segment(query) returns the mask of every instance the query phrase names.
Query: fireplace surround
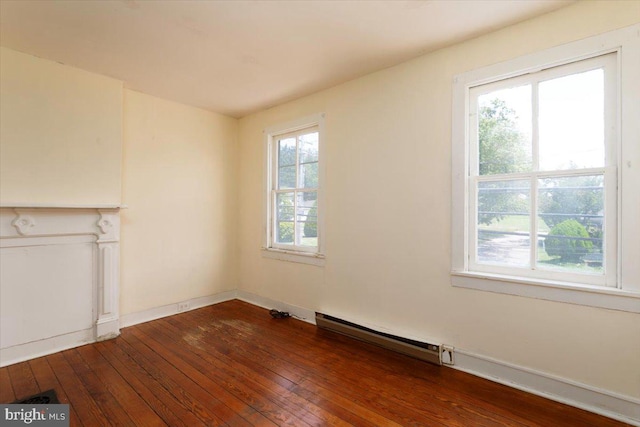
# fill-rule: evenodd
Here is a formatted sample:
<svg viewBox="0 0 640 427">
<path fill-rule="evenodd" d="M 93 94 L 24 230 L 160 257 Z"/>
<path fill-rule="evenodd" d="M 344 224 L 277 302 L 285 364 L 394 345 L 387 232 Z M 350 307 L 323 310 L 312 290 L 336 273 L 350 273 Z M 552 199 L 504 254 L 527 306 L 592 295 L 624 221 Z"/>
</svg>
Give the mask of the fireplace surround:
<svg viewBox="0 0 640 427">
<path fill-rule="evenodd" d="M 119 336 L 120 216 L 121 205 L 33 205 L 3 204 L 0 208 L 0 367 L 87 343 Z"/>
</svg>

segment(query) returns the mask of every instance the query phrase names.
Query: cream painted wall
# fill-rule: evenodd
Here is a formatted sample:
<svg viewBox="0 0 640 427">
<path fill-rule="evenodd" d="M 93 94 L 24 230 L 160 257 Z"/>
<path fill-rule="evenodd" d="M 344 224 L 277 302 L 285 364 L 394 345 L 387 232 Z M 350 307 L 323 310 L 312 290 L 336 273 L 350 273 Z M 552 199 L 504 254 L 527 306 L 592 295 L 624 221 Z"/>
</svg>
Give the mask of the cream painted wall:
<svg viewBox="0 0 640 427">
<path fill-rule="evenodd" d="M 122 111 L 122 82 L 74 68 L 0 47 L 0 202 L 4 204 L 16 203 L 55 204 L 121 204 Z"/>
<path fill-rule="evenodd" d="M 202 110 L 123 89 L 122 82 L 29 55 L 1 48 L 1 159 L 0 194 L 2 203 L 65 204 L 127 204 L 129 208 L 122 211 L 121 314 L 128 314 L 180 301 L 214 294 L 237 288 L 236 226 L 237 120 Z"/>
<path fill-rule="evenodd" d="M 456 74 L 617 28 L 640 22 L 640 2 L 580 2 L 558 11 L 428 55 L 339 86 L 241 119 L 239 131 L 240 148 L 239 193 L 239 282 L 242 290 L 407 336 L 443 342 L 471 352 L 632 397 L 640 398 L 640 317 L 636 314 L 456 288 L 450 286 L 451 122 L 452 78 Z M 264 128 L 318 112 L 326 112 L 326 217 L 326 267 L 318 267 L 263 258 L 261 251 Z"/>
<path fill-rule="evenodd" d="M 132 91 L 124 90 L 124 120 L 123 201 L 128 207 L 122 211 L 121 262 L 121 314 L 123 315 L 237 288 L 236 225 L 237 120 L 228 117 Z"/>
</svg>

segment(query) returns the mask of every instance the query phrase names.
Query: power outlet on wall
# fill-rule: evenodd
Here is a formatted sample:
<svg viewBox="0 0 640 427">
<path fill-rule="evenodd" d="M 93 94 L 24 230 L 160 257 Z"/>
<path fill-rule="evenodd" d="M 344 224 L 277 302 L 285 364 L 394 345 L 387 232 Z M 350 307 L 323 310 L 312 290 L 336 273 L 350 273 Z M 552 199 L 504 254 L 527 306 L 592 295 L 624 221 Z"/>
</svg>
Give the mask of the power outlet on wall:
<svg viewBox="0 0 640 427">
<path fill-rule="evenodd" d="M 454 346 L 442 345 L 441 348 L 441 360 L 442 364 L 450 365 L 454 365 Z"/>
<path fill-rule="evenodd" d="M 189 310 L 190 307 L 190 303 L 188 302 L 180 302 L 182 303 L 178 303 L 178 307 L 177 311 L 179 312 L 183 312 Z"/>
</svg>

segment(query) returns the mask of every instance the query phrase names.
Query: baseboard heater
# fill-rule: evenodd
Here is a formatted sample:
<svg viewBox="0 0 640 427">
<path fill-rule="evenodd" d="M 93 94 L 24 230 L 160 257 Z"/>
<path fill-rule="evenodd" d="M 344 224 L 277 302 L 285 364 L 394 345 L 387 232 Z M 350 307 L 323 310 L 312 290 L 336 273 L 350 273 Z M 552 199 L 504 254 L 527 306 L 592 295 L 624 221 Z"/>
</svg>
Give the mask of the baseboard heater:
<svg viewBox="0 0 640 427">
<path fill-rule="evenodd" d="M 435 364 L 441 365 L 441 346 L 409 339 L 378 331 L 337 318 L 321 313 L 316 313 L 316 325 L 321 328 L 332 331 L 400 353 Z"/>
</svg>

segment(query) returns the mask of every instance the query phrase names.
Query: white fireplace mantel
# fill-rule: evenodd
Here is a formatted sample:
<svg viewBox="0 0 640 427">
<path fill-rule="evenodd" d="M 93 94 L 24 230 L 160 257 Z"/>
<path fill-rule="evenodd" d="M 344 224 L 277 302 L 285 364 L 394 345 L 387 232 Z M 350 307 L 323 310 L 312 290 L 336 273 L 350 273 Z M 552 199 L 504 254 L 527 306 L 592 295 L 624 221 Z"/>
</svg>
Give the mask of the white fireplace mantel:
<svg viewBox="0 0 640 427">
<path fill-rule="evenodd" d="M 2 203 L 0 210 L 0 366 L 6 365 L 94 341 L 109 339 L 119 335 L 120 215 L 121 205 L 56 205 L 10 204 Z"/>
</svg>

